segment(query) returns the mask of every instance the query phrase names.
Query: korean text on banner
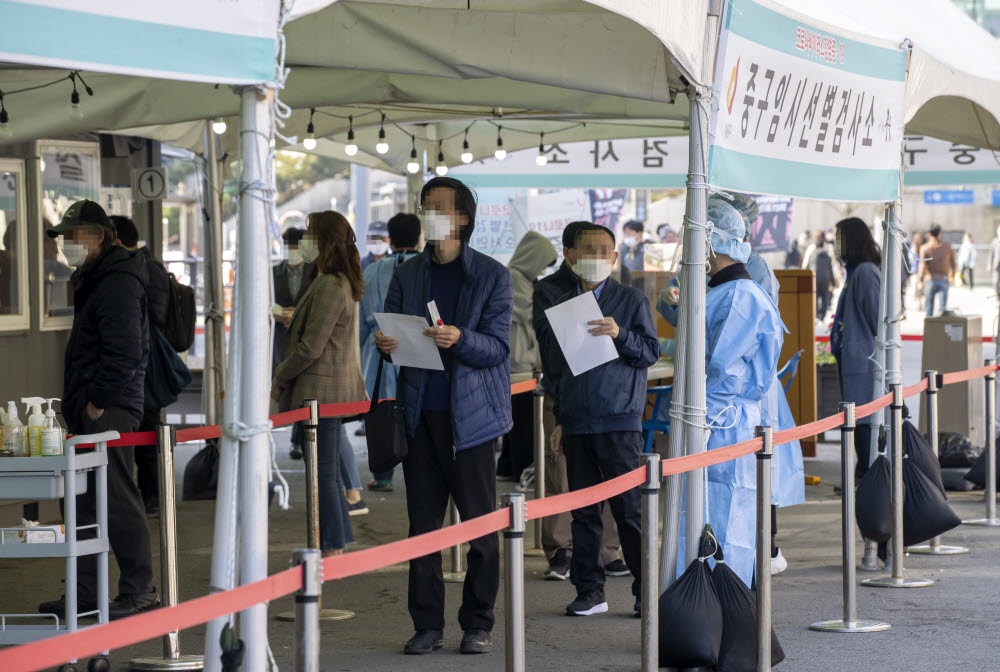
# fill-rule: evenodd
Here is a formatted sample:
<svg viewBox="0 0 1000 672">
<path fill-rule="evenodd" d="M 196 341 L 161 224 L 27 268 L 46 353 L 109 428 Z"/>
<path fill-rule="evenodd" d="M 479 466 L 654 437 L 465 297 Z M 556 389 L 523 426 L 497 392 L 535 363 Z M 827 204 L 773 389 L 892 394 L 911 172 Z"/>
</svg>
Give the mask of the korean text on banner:
<svg viewBox="0 0 1000 672">
<path fill-rule="evenodd" d="M 232 84 L 253 84 L 270 82 L 274 79 L 279 0 L 228 0 L 224 2 L 206 2 L 202 0 L 173 0 L 169 2 L 136 2 L 128 0 L 44 0 L 0 0 L 0 61 L 190 81 Z"/>
<path fill-rule="evenodd" d="M 725 26 L 721 35 L 712 108 L 708 182 L 717 187 L 741 191 L 834 200 L 891 201 L 897 198 L 901 159 L 906 52 L 829 33 L 749 0 L 733 0 L 727 4 Z"/>
</svg>

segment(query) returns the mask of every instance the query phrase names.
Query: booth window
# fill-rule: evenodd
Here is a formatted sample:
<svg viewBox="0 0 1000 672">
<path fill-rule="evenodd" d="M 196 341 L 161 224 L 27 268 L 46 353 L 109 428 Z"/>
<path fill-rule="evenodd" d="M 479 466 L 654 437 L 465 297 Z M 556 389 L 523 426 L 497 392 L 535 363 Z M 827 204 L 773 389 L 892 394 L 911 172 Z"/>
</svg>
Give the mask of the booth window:
<svg viewBox="0 0 1000 672">
<path fill-rule="evenodd" d="M 68 265 L 62 250 L 63 238 L 49 238 L 46 231 L 57 224 L 71 204 L 82 199 L 100 201 L 100 160 L 99 145 L 92 142 L 38 141 L 38 149 L 41 192 L 40 211 L 43 218 L 39 230 L 42 261 L 40 282 L 41 310 L 41 329 L 71 329 L 73 313 L 73 294 L 70 278 L 74 269 Z"/>
<path fill-rule="evenodd" d="M 25 330 L 29 328 L 28 301 L 28 276 L 26 244 L 26 229 L 23 162 L 17 160 L 0 159 L 0 331 Z"/>
</svg>

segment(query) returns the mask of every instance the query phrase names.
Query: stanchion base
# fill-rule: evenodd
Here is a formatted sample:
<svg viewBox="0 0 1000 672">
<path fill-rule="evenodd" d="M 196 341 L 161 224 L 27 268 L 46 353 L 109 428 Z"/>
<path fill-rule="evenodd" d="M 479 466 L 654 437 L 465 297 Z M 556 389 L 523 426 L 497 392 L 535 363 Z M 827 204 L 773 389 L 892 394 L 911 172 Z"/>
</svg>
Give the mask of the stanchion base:
<svg viewBox="0 0 1000 672">
<path fill-rule="evenodd" d="M 938 545 L 939 546 L 923 545 L 906 548 L 906 552 L 911 554 L 934 555 L 952 555 L 965 554 L 969 552 L 968 548 L 960 546 Z"/>
<path fill-rule="evenodd" d="M 809 629 L 814 631 L 846 633 L 860 633 L 885 631 L 890 629 L 891 625 L 887 623 L 871 620 L 858 620 L 846 623 L 842 620 L 834 620 L 815 623 L 810 625 Z"/>
<path fill-rule="evenodd" d="M 177 671 L 200 670 L 204 670 L 204 657 L 201 655 L 183 655 L 176 658 L 167 658 L 145 657 L 137 658 L 130 661 L 128 670 L 136 671 Z"/>
<path fill-rule="evenodd" d="M 523 557 L 544 557 L 545 553 L 544 549 L 540 548 L 530 548 L 524 550 Z"/>
<path fill-rule="evenodd" d="M 464 583 L 465 577 L 465 572 L 445 572 L 443 575 L 444 582 L 449 583 Z"/>
<path fill-rule="evenodd" d="M 320 609 L 319 620 L 338 621 L 351 619 L 355 617 L 356 613 L 348 610 L 332 609 Z M 280 612 L 276 617 L 276 620 L 284 622 L 295 622 L 295 611 Z"/>
<path fill-rule="evenodd" d="M 1000 519 L 996 518 L 982 518 L 984 519 L 963 520 L 961 524 L 970 525 L 992 527 L 1000 527 Z"/>
<path fill-rule="evenodd" d="M 935 582 L 930 580 L 912 577 L 894 577 L 890 576 L 881 578 L 865 580 L 861 582 L 862 586 L 872 587 L 895 588 L 916 588 L 933 586 Z"/>
</svg>

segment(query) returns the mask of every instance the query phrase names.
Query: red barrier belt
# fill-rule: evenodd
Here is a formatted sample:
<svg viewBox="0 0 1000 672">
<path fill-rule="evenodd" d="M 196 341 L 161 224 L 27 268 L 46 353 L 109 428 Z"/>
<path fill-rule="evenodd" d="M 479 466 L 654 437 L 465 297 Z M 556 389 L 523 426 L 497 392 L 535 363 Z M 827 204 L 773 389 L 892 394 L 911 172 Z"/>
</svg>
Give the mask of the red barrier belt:
<svg viewBox="0 0 1000 672">
<path fill-rule="evenodd" d="M 989 365 L 975 369 L 959 372 L 947 373 L 942 376 L 942 384 L 946 385 L 968 381 L 975 378 L 982 377 L 997 370 L 997 366 Z"/>
<path fill-rule="evenodd" d="M 605 482 L 584 489 L 526 502 L 526 515 L 528 520 L 533 520 L 591 505 L 622 493 L 628 490 L 640 486 L 645 480 L 645 467 L 640 467 L 632 471 Z"/>
<path fill-rule="evenodd" d="M 915 334 L 905 334 L 900 336 L 901 341 L 922 342 L 924 339 L 923 335 Z M 818 335 L 814 337 L 816 342 L 830 342 L 830 335 Z M 991 343 L 995 341 L 995 337 L 991 336 L 983 336 L 980 340 L 984 343 Z"/>
<path fill-rule="evenodd" d="M 538 382 L 536 378 L 530 380 L 517 383 L 511 385 L 511 395 L 515 395 L 521 393 L 536 390 Z"/>
<path fill-rule="evenodd" d="M 327 558 L 323 561 L 323 579 L 327 581 L 349 577 L 428 555 L 496 532 L 509 526 L 510 522 L 510 514 L 509 509 L 503 508 L 491 513 L 431 532 L 376 547 Z"/>
<path fill-rule="evenodd" d="M 294 567 L 260 581 L 238 587 L 234 589 L 197 598 L 172 607 L 167 607 L 143 613 L 127 618 L 27 644 L 0 650 L 0 670 L 7 672 L 30 672 L 59 665 L 69 660 L 93 655 L 105 650 L 115 649 L 152 639 L 170 632 L 207 622 L 217 617 L 241 611 L 256 604 L 273 600 L 299 590 L 303 585 L 301 568 Z"/>
<path fill-rule="evenodd" d="M 773 446 L 781 445 L 785 444 L 808 437 L 817 435 L 841 426 L 846 420 L 844 412 L 841 412 L 832 416 L 801 426 L 779 431 L 773 434 Z"/>
<path fill-rule="evenodd" d="M 319 414 L 321 418 L 345 417 L 363 414 L 368 412 L 370 407 L 370 401 L 351 402 L 334 404 L 324 404 L 319 406 Z M 306 412 L 306 418 L 308 418 L 308 409 Z"/>
<path fill-rule="evenodd" d="M 859 420 L 870 416 L 882 409 L 888 407 L 892 402 L 892 394 L 889 393 L 867 404 L 856 407 L 856 418 Z"/>
<path fill-rule="evenodd" d="M 909 398 L 918 395 L 927 390 L 929 384 L 927 378 L 923 378 L 919 383 L 903 388 L 903 398 Z"/>
</svg>

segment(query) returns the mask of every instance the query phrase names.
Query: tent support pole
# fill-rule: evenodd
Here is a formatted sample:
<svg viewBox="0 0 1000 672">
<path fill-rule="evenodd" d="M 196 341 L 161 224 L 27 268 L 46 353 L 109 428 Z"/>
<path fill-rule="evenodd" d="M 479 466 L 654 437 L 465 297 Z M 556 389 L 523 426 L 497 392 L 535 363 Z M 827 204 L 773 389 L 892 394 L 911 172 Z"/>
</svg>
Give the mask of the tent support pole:
<svg viewBox="0 0 1000 672">
<path fill-rule="evenodd" d="M 205 355 L 203 371 L 203 400 L 207 425 L 219 424 L 219 403 L 222 398 L 226 373 L 225 358 L 225 305 L 222 275 L 221 207 L 220 198 L 222 186 L 217 155 L 217 143 L 210 121 L 206 121 L 203 137 L 203 146 L 205 162 L 205 180 L 202 192 L 202 206 L 205 212 L 204 247 L 204 339 Z"/>
</svg>

